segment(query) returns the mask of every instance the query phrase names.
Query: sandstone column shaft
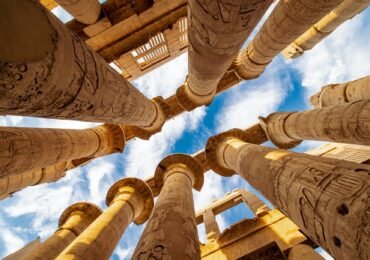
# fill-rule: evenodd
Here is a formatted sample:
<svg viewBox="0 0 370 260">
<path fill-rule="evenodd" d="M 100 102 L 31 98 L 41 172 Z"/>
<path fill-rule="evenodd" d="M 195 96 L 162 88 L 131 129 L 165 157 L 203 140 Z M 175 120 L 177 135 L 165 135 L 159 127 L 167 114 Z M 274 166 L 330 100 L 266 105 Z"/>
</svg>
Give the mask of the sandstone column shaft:
<svg viewBox="0 0 370 260">
<path fill-rule="evenodd" d="M 97 0 L 54 0 L 69 13 L 78 21 L 84 24 L 91 24 L 95 23 L 98 19 L 101 11 L 101 7 L 99 1 Z"/>
<path fill-rule="evenodd" d="M 369 259 L 370 239 L 369 197 L 370 187 L 370 167 L 361 164 L 291 152 L 247 143 L 235 138 L 231 138 L 220 141 L 217 150 L 219 163 L 234 170 L 287 215 L 293 221 L 314 241 L 326 250 L 336 259 Z"/>
<path fill-rule="evenodd" d="M 351 103 L 337 105 L 301 112 L 286 113 L 282 112 L 274 113 L 270 115 L 265 119 L 260 120 L 265 124 L 266 132 L 270 140 L 276 145 L 281 148 L 289 148 L 295 146 L 301 140 L 316 140 L 355 144 L 366 145 L 370 145 L 370 100 L 364 100 Z"/>
<path fill-rule="evenodd" d="M 289 260 L 324 260 L 324 258 L 319 254 L 311 247 L 309 245 L 303 244 L 298 244 L 294 246 L 289 250 L 288 259 Z"/>
<path fill-rule="evenodd" d="M 194 185 L 196 174 L 184 164 L 174 161 L 172 165 L 162 166 L 166 164 L 160 163 L 155 175 L 155 180 L 161 179 L 164 183 L 155 205 L 151 216 L 138 243 L 134 253 L 132 259 L 180 259 L 184 260 L 189 259 L 200 259 L 200 253 L 193 201 L 192 188 Z M 158 171 L 165 169 L 162 176 L 158 178 Z"/>
<path fill-rule="evenodd" d="M 101 214 L 101 210 L 96 206 L 89 203 L 82 202 L 74 204 L 66 209 L 60 217 L 59 226 L 58 230 L 28 255 L 24 260 L 53 260 L 60 253 L 81 233 Z"/>
<path fill-rule="evenodd" d="M 218 224 L 216 220 L 216 218 L 212 210 L 213 209 L 207 209 L 203 214 L 203 222 L 205 227 L 207 238 L 207 240 L 215 239 L 219 236 L 220 232 Z"/>
<path fill-rule="evenodd" d="M 28 128 L 6 127 L 0 127 L 0 177 L 13 174 L 16 174 L 41 168 L 47 166 L 74 159 L 78 159 L 84 157 L 99 156 L 123 150 L 125 140 L 123 130 L 117 125 L 110 125 L 106 124 L 98 127 L 84 130 L 60 129 Z"/>
<path fill-rule="evenodd" d="M 278 3 L 260 30 L 248 46 L 238 56 L 234 63 L 238 74 L 244 79 L 249 79 L 258 77 L 272 60 L 278 54 L 299 36 L 328 13 L 330 11 L 343 1 L 341 0 L 320 0 L 316 1 L 304 0 L 285 0 Z"/>
<path fill-rule="evenodd" d="M 52 14 L 36 1 L 24 0 L 5 0 L 0 3 L 2 14 L 0 20 L 0 31 L 2 36 L 0 40 L 0 114 L 22 115 L 88 121 L 149 126 L 156 120 L 157 112 L 155 105 L 126 80 L 116 72 L 97 54 L 92 51 L 76 36 L 71 34 L 66 27 Z"/>
<path fill-rule="evenodd" d="M 366 76 L 366 77 L 340 84 L 332 84 L 322 87 L 320 91 L 314 95 L 310 97 L 310 102 L 315 108 L 319 108 L 334 105 L 346 103 L 350 103 L 355 101 L 364 100 L 370 99 L 370 76 Z"/>
<path fill-rule="evenodd" d="M 153 204 L 153 197 L 150 188 L 141 180 L 134 178 L 126 178 L 115 183 L 108 192 L 107 197 L 107 204 L 109 207 L 62 252 L 56 259 L 79 259 L 83 260 L 88 259 L 109 259 L 124 232 L 127 227 L 133 220 L 138 224 L 142 224 L 149 217 Z"/>
<path fill-rule="evenodd" d="M 44 183 L 54 182 L 65 176 L 66 166 L 66 162 L 56 164 L 39 169 L 29 171 L 17 174 L 8 175 L 0 178 L 0 200 L 1 200 L 9 196 L 15 192 L 19 191 L 27 187 Z"/>
<path fill-rule="evenodd" d="M 304 51 L 312 49 L 314 46 L 324 39 L 339 26 L 343 23 L 352 18 L 366 9 L 370 2 L 369 0 L 344 0 L 344 1 L 314 25 L 297 38 L 297 39 L 284 50 L 283 53 L 286 58 L 296 58 L 302 55 Z"/>
<path fill-rule="evenodd" d="M 212 1 L 189 0 L 188 3 L 188 14 L 189 28 L 188 32 L 189 46 L 189 66 L 188 80 L 184 90 L 186 95 L 195 103 L 199 105 L 207 104 L 211 102 L 215 95 L 217 86 L 222 76 L 231 64 L 243 44 L 272 2 L 271 0 L 266 0 L 250 2 L 246 2 L 241 0 L 223 1 L 218 0 Z"/>
</svg>

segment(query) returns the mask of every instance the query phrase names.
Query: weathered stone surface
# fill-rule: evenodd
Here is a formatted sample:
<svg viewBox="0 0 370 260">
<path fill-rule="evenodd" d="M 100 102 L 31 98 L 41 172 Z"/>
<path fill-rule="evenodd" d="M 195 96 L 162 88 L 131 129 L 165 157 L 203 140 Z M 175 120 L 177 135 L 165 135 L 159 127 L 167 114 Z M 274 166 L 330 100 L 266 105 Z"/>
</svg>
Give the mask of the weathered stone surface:
<svg viewBox="0 0 370 260">
<path fill-rule="evenodd" d="M 216 93 L 217 85 L 228 67 L 229 67 L 243 44 L 272 2 L 271 0 L 244 1 L 243 0 L 223 1 L 208 1 L 190 0 L 188 3 L 188 20 L 189 26 L 188 35 L 189 45 L 188 49 L 189 53 L 189 70 L 187 83 L 184 90 L 184 99 L 189 99 L 193 105 L 187 104 L 186 100 L 178 99 L 186 110 L 190 110 L 197 106 L 210 103 L 213 99 Z"/>
<path fill-rule="evenodd" d="M 300 244 L 296 245 L 289 250 L 288 258 L 286 259 L 291 260 L 324 260 L 324 258 L 313 249 L 313 248 L 308 245 L 304 244 Z"/>
<path fill-rule="evenodd" d="M 250 79 L 258 77 L 272 60 L 277 55 L 286 47 L 305 31 L 343 1 L 344 0 L 321 0 L 317 1 L 303 0 L 285 0 L 278 3 L 258 33 L 245 49 L 241 51 L 235 60 L 234 64 L 239 75 L 244 79 Z"/>
<path fill-rule="evenodd" d="M 99 1 L 97 0 L 54 0 L 69 13 L 78 21 L 85 24 L 91 24 L 95 23 L 98 19 L 101 11 L 101 7 Z"/>
<path fill-rule="evenodd" d="M 33 260 L 50 260 L 54 259 L 80 234 L 97 218 L 99 217 L 102 211 L 96 205 L 89 203 L 84 202 L 80 202 L 72 205 L 65 210 L 60 217 L 59 224 L 58 228 L 53 235 L 46 240 L 40 245 L 36 248 L 27 256 L 22 259 Z"/>
<path fill-rule="evenodd" d="M 366 145 L 370 145 L 370 100 L 364 100 L 355 102 L 326 107 L 307 111 L 287 113 L 283 112 L 279 112 L 271 114 L 266 118 L 261 118 L 262 123 L 269 138 L 274 144 L 281 148 L 290 148 L 300 143 L 301 140 L 315 140 L 355 144 Z"/>
<path fill-rule="evenodd" d="M 3 12 L 0 22 L 0 47 L 0 114 L 20 115 L 102 122 L 129 124 L 141 126 L 149 126 L 154 122 L 157 115 L 155 105 L 126 80 L 117 73 L 98 55 L 90 50 L 77 36 L 71 34 L 63 24 L 36 1 L 21 0 L 17 1 L 6 0 L 1 2 L 1 8 Z"/>
<path fill-rule="evenodd" d="M 29 128 L 5 127 L 0 127 L 0 177 L 34 170 L 70 160 L 86 157 L 97 157 L 116 152 L 122 152 L 124 147 L 125 141 L 124 134 L 120 126 L 116 125 L 105 124 L 94 128 L 83 130 L 61 129 Z"/>
<path fill-rule="evenodd" d="M 132 259 L 200 259 L 200 255 L 192 192 L 192 187 L 200 189 L 203 183 L 203 174 L 200 166 L 195 159 L 189 156 L 180 154 L 175 154 L 169 156 L 162 160 L 157 168 L 155 175 L 155 179 L 159 186 L 163 186 L 157 200 L 151 216 L 138 243 L 133 255 Z"/>
<path fill-rule="evenodd" d="M 344 1 L 301 35 L 291 44 L 283 51 L 283 55 L 287 58 L 293 59 L 298 57 L 302 55 L 305 51 L 312 49 L 315 45 L 319 43 L 339 26 L 343 23 L 352 18 L 366 9 L 369 4 L 369 0 L 344 0 Z"/>
<path fill-rule="evenodd" d="M 218 145 L 218 159 L 220 163 L 236 172 L 258 190 L 298 225 L 306 235 L 326 250 L 334 257 L 338 259 L 368 259 L 370 243 L 370 220 L 369 216 L 370 200 L 370 166 L 328 158 L 319 157 L 250 144 L 237 139 L 226 139 Z"/>
<path fill-rule="evenodd" d="M 332 84 L 322 87 L 320 91 L 310 97 L 310 103 L 316 108 L 326 107 L 328 106 L 346 103 L 349 103 L 361 100 L 366 100 L 370 99 L 370 76 L 367 76 L 356 80 L 343 83 L 339 84 Z"/>
<path fill-rule="evenodd" d="M 153 196 L 149 187 L 141 180 L 134 178 L 125 178 L 115 183 L 108 192 L 106 200 L 108 208 L 63 251 L 56 259 L 109 259 L 125 230 L 133 220 L 138 224 L 144 223 L 151 213 L 153 206 Z"/>
</svg>

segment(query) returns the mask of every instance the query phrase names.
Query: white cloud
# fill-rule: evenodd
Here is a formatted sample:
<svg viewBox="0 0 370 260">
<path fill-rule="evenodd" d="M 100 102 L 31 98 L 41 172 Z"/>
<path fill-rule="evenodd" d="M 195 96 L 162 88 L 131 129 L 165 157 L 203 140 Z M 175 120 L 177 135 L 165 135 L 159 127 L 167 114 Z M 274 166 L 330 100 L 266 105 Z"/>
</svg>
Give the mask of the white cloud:
<svg viewBox="0 0 370 260">
<path fill-rule="evenodd" d="M 9 228 L 3 221 L 0 217 L 0 224 L 1 234 L 0 238 L 1 244 L 6 248 L 2 249 L 4 250 L 4 255 L 8 255 L 8 254 L 12 253 L 20 248 L 25 245 L 26 241 Z"/>
<path fill-rule="evenodd" d="M 292 65 L 302 74 L 302 86 L 306 88 L 308 97 L 313 94 L 326 84 L 340 83 L 359 78 L 370 74 L 370 68 L 369 64 L 370 56 L 370 48 L 369 39 L 370 25 L 368 17 L 370 13 L 370 8 L 361 14 L 356 16 L 352 19 L 339 27 L 330 35 L 312 49 L 312 50 L 305 52 L 305 54 L 292 62 Z"/>
</svg>

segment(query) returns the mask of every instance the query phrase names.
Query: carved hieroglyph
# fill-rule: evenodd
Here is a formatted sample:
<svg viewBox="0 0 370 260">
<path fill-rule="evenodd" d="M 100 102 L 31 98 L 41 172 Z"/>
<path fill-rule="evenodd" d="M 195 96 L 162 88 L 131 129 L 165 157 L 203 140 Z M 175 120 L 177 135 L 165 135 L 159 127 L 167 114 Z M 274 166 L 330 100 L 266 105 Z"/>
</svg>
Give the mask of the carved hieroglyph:
<svg viewBox="0 0 370 260">
<path fill-rule="evenodd" d="M 85 24 L 91 24 L 95 23 L 98 19 L 101 11 L 101 7 L 99 1 L 97 0 L 54 0 L 69 13 L 78 21 Z"/>
<path fill-rule="evenodd" d="M 179 154 L 175 154 L 169 156 L 162 160 L 157 168 L 155 175 L 155 182 L 162 188 L 150 218 L 138 243 L 134 253 L 132 259 L 142 260 L 149 259 L 178 259 L 187 260 L 200 259 L 200 253 L 195 216 L 192 191 L 192 187 L 199 190 L 201 189 L 203 182 L 203 173 L 200 165 L 190 156 Z"/>
<path fill-rule="evenodd" d="M 370 203 L 370 166 L 328 158 L 319 157 L 291 152 L 247 143 L 235 138 L 218 139 L 216 135 L 210 139 L 208 143 L 213 143 L 218 155 L 218 162 L 224 166 L 234 170 L 281 210 L 301 228 L 303 232 L 319 245 L 324 248 L 336 259 L 369 259 L 370 237 L 370 219 L 369 215 Z"/>
<path fill-rule="evenodd" d="M 94 128 L 82 130 L 62 129 L 28 128 L 6 127 L 0 127 L 0 178 L 8 175 L 22 173 L 66 161 L 86 157 L 97 157 L 115 152 L 123 151 L 125 140 L 124 133 L 120 126 L 116 125 L 105 124 Z"/>
<path fill-rule="evenodd" d="M 356 80 L 343 83 L 339 84 L 332 84 L 322 87 L 320 91 L 310 97 L 310 102 L 315 108 L 319 108 L 339 104 L 346 103 L 350 103 L 356 101 L 362 100 L 366 100 L 370 99 L 370 76 L 367 76 Z"/>
<path fill-rule="evenodd" d="M 0 114 L 25 115 L 32 116 L 102 122 L 129 124 L 141 126 L 149 126 L 154 122 L 157 114 L 155 105 L 126 80 L 116 72 L 98 55 L 92 51 L 76 36 L 71 34 L 63 24 L 47 10 L 42 7 L 37 1 L 21 0 L 17 1 L 5 0 L 0 3 L 2 14 L 0 22 L 0 73 Z"/>
<path fill-rule="evenodd" d="M 246 48 L 240 52 L 234 63 L 238 74 L 244 79 L 249 79 L 258 77 L 264 70 L 267 65 L 271 62 L 273 58 L 305 31 L 344 0 L 319 0 L 315 1 L 307 0 L 285 0 L 278 3 L 260 30 Z"/>
<path fill-rule="evenodd" d="M 344 0 L 344 1 L 310 28 L 306 31 L 300 36 L 291 44 L 283 51 L 283 55 L 287 58 L 293 59 L 298 57 L 302 55 L 304 51 L 312 49 L 315 45 L 319 43 L 329 35 L 339 26 L 343 23 L 352 18 L 366 9 L 370 2 L 369 0 Z"/>
<path fill-rule="evenodd" d="M 81 202 L 72 205 L 65 210 L 62 214 L 59 220 L 58 228 L 52 236 L 51 236 L 40 245 L 36 248 L 26 257 L 21 259 L 28 260 L 50 260 L 54 259 L 61 252 L 80 234 L 101 214 L 102 210 L 95 205 L 90 203 L 85 202 Z"/>
<path fill-rule="evenodd" d="M 136 178 L 125 178 L 112 185 L 107 194 L 106 201 L 108 208 L 63 251 L 56 259 L 62 260 L 67 259 L 79 259 L 83 260 L 90 259 L 109 259 L 125 230 L 133 220 L 137 224 L 142 224 L 148 219 L 153 207 L 153 196 L 151 191 L 147 184 L 141 180 Z"/>
<path fill-rule="evenodd" d="M 181 104 L 186 110 L 190 110 L 197 105 L 209 104 L 215 96 L 217 85 L 241 47 L 272 2 L 272 0 L 253 0 L 251 1 L 239 0 L 226 1 L 222 0 L 209 1 L 199 0 L 190 0 L 188 3 L 188 18 L 189 28 L 188 32 L 189 50 L 189 66 L 188 80 L 182 92 L 178 93 L 178 98 Z"/>
<path fill-rule="evenodd" d="M 337 105 L 311 110 L 300 112 L 294 112 L 290 113 L 282 112 L 273 113 L 266 118 L 261 118 L 261 122 L 266 130 L 266 133 L 271 141 L 280 148 L 289 148 L 299 144 L 301 140 L 317 140 L 344 143 L 366 145 L 370 145 L 370 100 L 363 100 L 355 102 Z"/>
</svg>

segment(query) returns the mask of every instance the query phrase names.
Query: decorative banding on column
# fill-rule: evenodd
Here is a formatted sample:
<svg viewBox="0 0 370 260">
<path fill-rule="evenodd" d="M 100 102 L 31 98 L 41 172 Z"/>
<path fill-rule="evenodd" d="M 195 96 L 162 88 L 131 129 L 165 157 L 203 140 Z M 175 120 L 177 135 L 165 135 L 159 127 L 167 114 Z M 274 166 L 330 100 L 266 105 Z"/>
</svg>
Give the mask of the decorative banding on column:
<svg viewBox="0 0 370 260">
<path fill-rule="evenodd" d="M 155 171 L 154 180 L 156 185 L 160 190 L 163 186 L 166 178 L 168 177 L 167 172 L 171 167 L 177 164 L 182 165 L 189 169 L 193 176 L 187 176 L 192 179 L 191 183 L 192 183 L 194 190 L 200 191 L 203 185 L 204 180 L 204 176 L 202 167 L 196 159 L 191 156 L 184 154 L 173 154 L 164 158 L 158 165 Z"/>
<path fill-rule="evenodd" d="M 179 87 L 176 92 L 176 98 L 180 106 L 186 111 L 191 111 L 200 106 L 205 105 L 209 105 L 212 101 L 216 93 L 217 89 L 215 89 L 214 93 L 212 93 L 208 95 L 203 96 L 197 95 L 191 91 L 191 90 L 188 86 L 187 87 L 188 83 L 187 80 L 184 84 Z"/>
<path fill-rule="evenodd" d="M 145 127 L 140 127 L 132 125 L 126 125 L 125 128 L 127 128 L 134 136 L 139 138 L 142 139 L 147 140 L 154 134 L 160 132 L 164 124 L 169 117 L 173 115 L 171 108 L 161 96 L 159 96 L 152 99 L 152 100 L 156 107 L 157 111 L 157 116 L 155 120 L 152 125 Z"/>
<path fill-rule="evenodd" d="M 286 120 L 293 112 L 278 112 L 270 114 L 267 118 L 259 117 L 260 123 L 265 132 L 266 135 L 271 142 L 278 147 L 284 149 L 290 149 L 296 147 L 303 141 L 292 138 L 286 133 L 285 128 L 285 124 Z"/>
<path fill-rule="evenodd" d="M 219 147 L 223 144 L 226 139 L 234 138 L 250 143 L 260 144 L 268 140 L 265 136 L 260 124 L 255 125 L 250 127 L 245 130 L 235 128 L 219 134 L 211 137 L 208 140 L 205 149 L 206 158 L 208 164 L 213 171 L 222 176 L 228 177 L 234 175 L 235 171 L 231 169 L 226 165 L 220 162 L 218 153 Z"/>
<path fill-rule="evenodd" d="M 101 215 L 102 211 L 99 207 L 91 203 L 85 202 L 80 202 L 72 205 L 65 209 L 61 215 L 59 219 L 58 228 L 52 236 L 51 236 L 22 259 L 27 260 L 47 260 L 54 259 L 71 243 L 96 219 Z"/>
<path fill-rule="evenodd" d="M 100 15 L 101 11 L 101 6 L 98 0 L 54 0 L 78 21 L 82 23 L 87 25 L 95 23 L 98 19 Z"/>
<path fill-rule="evenodd" d="M 106 205 L 109 207 L 116 199 L 120 200 L 119 196 L 123 194 L 127 193 L 126 187 L 133 187 L 139 196 L 143 198 L 143 202 L 135 201 L 130 204 L 134 212 L 134 220 L 135 224 L 139 225 L 145 223 L 149 217 L 151 213 L 154 206 L 154 203 L 152 191 L 146 183 L 138 179 L 134 178 L 127 178 L 120 180 L 113 184 L 110 188 L 107 193 L 106 200 Z M 140 204 L 138 203 L 143 203 L 143 208 L 141 211 L 135 212 L 133 205 L 135 205 L 135 203 Z"/>
</svg>

